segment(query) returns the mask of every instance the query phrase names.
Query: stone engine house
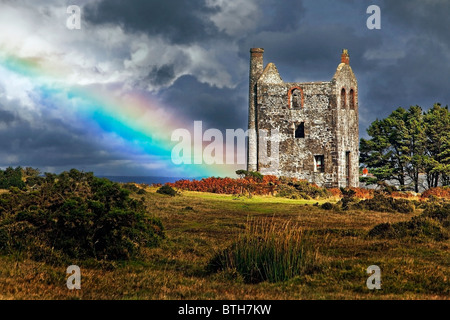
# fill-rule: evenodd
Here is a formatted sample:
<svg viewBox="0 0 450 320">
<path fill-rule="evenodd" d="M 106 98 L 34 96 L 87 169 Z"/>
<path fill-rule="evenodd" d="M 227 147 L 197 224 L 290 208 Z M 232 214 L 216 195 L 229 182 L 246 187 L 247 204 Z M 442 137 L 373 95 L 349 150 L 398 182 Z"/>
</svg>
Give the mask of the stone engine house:
<svg viewBox="0 0 450 320">
<path fill-rule="evenodd" d="M 249 133 L 247 163 L 247 170 L 279 176 L 293 177 L 306 180 L 324 187 L 359 187 L 359 141 L 358 96 L 357 80 L 349 64 L 348 51 L 344 49 L 341 57 L 341 61 L 331 81 L 323 82 L 288 83 L 283 81 L 275 65 L 270 62 L 264 69 L 263 60 L 264 48 L 252 48 L 250 52 Z M 271 146 L 274 142 L 278 145 L 278 158 L 276 166 L 267 164 L 277 156 L 271 153 Z M 278 130 L 278 135 L 271 134 Z M 262 131 L 268 133 L 263 135 Z"/>
</svg>

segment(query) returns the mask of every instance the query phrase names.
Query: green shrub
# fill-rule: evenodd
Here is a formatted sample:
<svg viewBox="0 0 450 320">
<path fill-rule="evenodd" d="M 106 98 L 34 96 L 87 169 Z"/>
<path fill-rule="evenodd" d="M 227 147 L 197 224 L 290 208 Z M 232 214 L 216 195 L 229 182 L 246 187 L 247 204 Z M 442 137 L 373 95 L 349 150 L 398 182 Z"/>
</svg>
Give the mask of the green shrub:
<svg viewBox="0 0 450 320">
<path fill-rule="evenodd" d="M 140 247 L 152 247 L 157 245 L 164 236 L 163 227 L 160 220 L 147 215 L 143 202 L 131 199 L 129 195 L 129 191 L 124 189 L 118 184 L 105 179 L 96 178 L 90 173 L 83 173 L 74 170 L 57 175 L 46 175 L 43 183 L 38 190 L 31 192 L 16 191 L 0 195 L 0 212 L 4 212 L 0 218 L 0 249 L 2 253 L 27 252 L 33 259 L 53 260 L 56 256 L 80 259 L 93 258 L 110 260 L 123 259 L 129 259 L 136 256 L 140 251 Z"/>
<path fill-rule="evenodd" d="M 368 235 L 371 237 L 375 237 L 393 239 L 398 239 L 407 237 L 416 238 L 430 238 L 436 241 L 440 241 L 448 239 L 448 232 L 436 221 L 432 219 L 428 219 L 417 217 L 413 217 L 410 221 L 394 223 L 395 224 L 386 223 L 377 225 L 371 230 L 370 230 Z"/>
<path fill-rule="evenodd" d="M 357 200 L 355 196 L 356 195 L 356 191 L 353 190 L 348 188 L 340 188 L 341 193 L 343 196 L 340 202 L 343 210 L 349 210 L 350 206 L 350 204 L 354 203 Z"/>
<path fill-rule="evenodd" d="M 359 209 L 363 209 L 372 211 L 385 212 L 414 213 L 415 209 L 414 203 L 408 200 L 404 199 L 397 199 L 390 197 L 385 196 L 380 193 L 376 193 L 372 199 L 367 199 L 361 201 L 352 207 Z"/>
<path fill-rule="evenodd" d="M 277 186 L 277 192 L 276 196 L 279 197 L 281 197 L 293 199 L 298 199 L 298 193 L 296 189 L 294 187 L 283 184 Z"/>
<path fill-rule="evenodd" d="M 159 188 L 156 192 L 162 194 L 171 196 L 175 196 L 177 195 L 177 191 L 170 186 L 166 184 Z"/>
<path fill-rule="evenodd" d="M 260 172 L 254 171 L 250 171 L 248 174 L 248 176 L 252 177 L 254 180 L 258 182 L 262 182 L 264 178 L 264 177 Z"/>
<path fill-rule="evenodd" d="M 128 190 L 132 192 L 136 192 L 141 189 L 139 188 L 133 183 L 125 183 L 121 185 L 122 187 L 123 188 Z"/>
<path fill-rule="evenodd" d="M 140 187 L 136 186 L 136 184 L 134 183 L 126 183 L 122 185 L 122 188 L 126 189 L 130 191 L 139 195 L 142 195 L 146 193 L 145 190 Z"/>
<path fill-rule="evenodd" d="M 331 210 L 335 207 L 334 206 L 332 203 L 328 202 L 327 202 L 321 205 L 321 207 L 322 209 L 327 210 Z"/>
<path fill-rule="evenodd" d="M 403 238 L 407 237 L 418 238 L 430 238 L 437 241 L 449 239 L 450 235 L 450 204 L 446 203 L 441 206 L 437 205 L 431 206 L 424 211 L 420 216 L 414 217 L 409 221 L 395 223 L 393 224 L 385 223 L 375 226 L 369 233 L 369 237 L 394 238 Z"/>
<path fill-rule="evenodd" d="M 20 167 L 15 168 L 9 167 L 4 170 L 0 170 L 0 189 L 8 189 L 12 187 L 15 187 L 21 189 L 25 189 L 26 185 L 24 181 L 22 180 L 23 176 L 23 169 Z"/>
<path fill-rule="evenodd" d="M 253 178 L 254 180 L 258 182 L 262 182 L 264 178 L 264 174 L 263 176 L 260 172 L 255 171 L 237 170 L 236 173 L 240 178 L 249 177 Z"/>
<path fill-rule="evenodd" d="M 437 203 L 429 204 L 424 211 L 421 216 L 430 218 L 438 221 L 441 223 L 449 222 L 450 220 L 450 203 L 445 203 L 439 204 Z"/>
<path fill-rule="evenodd" d="M 264 281 L 275 282 L 284 281 L 299 275 L 312 272 L 318 267 L 318 248 L 314 246 L 312 241 L 307 238 L 303 232 L 297 228 L 291 226 L 287 223 L 281 226 L 268 221 L 259 220 L 249 224 L 246 232 L 242 234 L 236 242 L 229 247 L 214 256 L 210 261 L 208 267 L 210 271 L 216 272 L 220 270 L 236 270 L 247 283 L 256 283 Z"/>
<path fill-rule="evenodd" d="M 283 197 L 291 199 L 303 199 L 310 200 L 308 199 L 329 198 L 332 194 L 325 188 L 321 188 L 316 185 L 303 180 L 299 180 L 288 178 L 284 177 L 280 178 L 281 184 L 277 186 L 276 190 L 278 197 Z"/>
</svg>

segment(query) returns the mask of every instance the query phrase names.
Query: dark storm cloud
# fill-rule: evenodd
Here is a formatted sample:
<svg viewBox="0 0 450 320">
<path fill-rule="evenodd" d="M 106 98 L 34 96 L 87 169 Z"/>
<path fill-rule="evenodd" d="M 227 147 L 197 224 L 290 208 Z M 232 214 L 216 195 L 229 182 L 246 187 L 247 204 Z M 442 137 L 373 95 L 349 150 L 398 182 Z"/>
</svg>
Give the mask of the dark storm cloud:
<svg viewBox="0 0 450 320">
<path fill-rule="evenodd" d="M 446 0 L 434 0 L 430 1 L 416 0 L 400 0 L 390 1 L 384 0 L 382 7 L 383 13 L 394 23 L 410 32 L 414 32 L 419 35 L 436 38 L 448 45 L 450 44 L 450 34 L 448 31 L 450 8 L 450 1 Z"/>
<path fill-rule="evenodd" d="M 265 51 L 265 63 L 270 62 L 274 62 L 279 70 L 284 81 L 291 81 L 296 77 L 300 77 L 311 81 L 330 80 L 334 74 L 336 68 L 340 62 L 340 56 L 343 48 L 349 49 L 351 60 L 351 65 L 355 71 L 364 68 L 365 62 L 363 56 L 364 52 L 369 48 L 377 48 L 382 44 L 381 37 L 377 35 L 371 38 L 364 37 L 356 34 L 352 28 L 346 26 L 338 25 L 310 26 L 306 25 L 300 29 L 290 33 L 266 32 L 262 32 L 250 40 L 243 40 L 241 43 L 241 52 L 248 51 L 244 49 L 249 47 L 249 41 L 254 41 L 264 47 Z"/>
<path fill-rule="evenodd" d="M 377 118 L 381 119 L 387 116 L 395 109 L 399 107 L 407 108 L 412 105 L 419 105 L 425 110 L 433 106 L 434 103 L 441 103 L 444 105 L 448 105 L 450 101 L 449 83 L 450 67 L 450 62 L 441 44 L 429 39 L 413 39 L 408 42 L 407 48 L 412 50 L 408 50 L 406 56 L 398 60 L 395 64 L 378 68 L 375 72 L 370 73 L 366 75 L 365 79 L 359 82 L 359 87 L 363 89 L 366 94 L 363 99 L 364 107 L 367 111 L 366 116 L 360 121 L 361 135 L 365 135 L 365 128 L 373 121 Z M 435 61 L 445 61 L 445 63 L 440 64 Z M 427 52 L 428 49 L 434 53 Z M 417 47 L 420 42 L 421 47 Z"/>
<path fill-rule="evenodd" d="M 180 118 L 195 120 L 200 120 L 204 122 L 204 128 L 216 128 L 221 130 L 238 128 L 247 129 L 247 100 L 248 88 L 246 83 L 239 85 L 234 89 L 226 88 L 221 89 L 207 84 L 201 83 L 193 76 L 183 76 L 178 79 L 170 88 L 166 89 L 161 93 L 161 97 L 168 105 L 172 106 Z M 190 127 L 194 123 L 186 123 L 186 128 Z"/>
<path fill-rule="evenodd" d="M 6 124 L 10 124 L 12 122 L 16 119 L 16 115 L 15 114 L 11 112 L 6 110 L 2 110 L 3 105 L 0 105 L 0 123 Z"/>
<path fill-rule="evenodd" d="M 282 31 L 293 30 L 299 26 L 301 19 L 305 13 L 305 9 L 301 0 L 286 0 L 282 1 L 276 0 L 264 0 L 257 3 L 262 7 L 264 16 L 260 23 L 259 31 Z"/>
<path fill-rule="evenodd" d="M 20 102 L 12 100 L 7 104 L 0 104 L 0 167 L 20 165 L 23 166 L 36 166 L 40 167 L 51 166 L 60 167 L 67 166 L 74 167 L 97 164 L 113 159 L 117 156 L 114 151 L 106 152 L 105 146 L 102 147 L 90 133 L 70 126 L 58 119 L 48 117 L 42 118 L 38 115 L 34 113 L 34 119 L 30 121 L 10 110 L 16 108 L 19 110 L 24 110 L 17 104 Z"/>
<path fill-rule="evenodd" d="M 149 82 L 150 84 L 159 86 L 166 85 L 172 81 L 175 77 L 174 65 L 171 65 L 167 64 L 160 67 L 159 68 L 155 66 L 144 80 L 145 82 Z"/>
<path fill-rule="evenodd" d="M 204 0 L 191 0 L 187 1 L 171 0 L 131 0 L 127 1 L 117 0 L 104 0 L 86 6 L 84 10 L 86 19 L 91 22 L 97 24 L 109 23 L 122 25 L 127 30 L 132 32 L 136 31 L 140 32 L 144 32 L 150 35 L 160 35 L 171 42 L 179 44 L 187 44 L 216 37 L 220 34 L 217 28 L 209 18 L 209 16 L 218 10 L 207 6 Z"/>
</svg>

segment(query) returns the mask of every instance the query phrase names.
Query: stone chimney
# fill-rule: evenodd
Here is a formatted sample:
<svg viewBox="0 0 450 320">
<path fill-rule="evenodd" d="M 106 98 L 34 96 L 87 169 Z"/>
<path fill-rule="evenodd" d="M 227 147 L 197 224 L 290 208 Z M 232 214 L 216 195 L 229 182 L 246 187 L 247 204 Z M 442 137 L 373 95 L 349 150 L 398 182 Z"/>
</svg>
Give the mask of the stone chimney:
<svg viewBox="0 0 450 320">
<path fill-rule="evenodd" d="M 349 56 L 348 51 L 347 49 L 343 49 L 343 51 L 341 57 L 341 63 L 345 63 L 345 64 L 349 65 L 349 60 L 350 60 Z"/>
<path fill-rule="evenodd" d="M 257 89 L 256 84 L 263 71 L 263 58 L 264 48 L 250 48 L 250 61 L 249 84 L 249 113 L 248 124 L 249 134 L 248 143 L 247 166 L 247 171 L 257 171 L 257 156 L 258 152 L 257 148 L 256 119 L 256 91 Z"/>
</svg>

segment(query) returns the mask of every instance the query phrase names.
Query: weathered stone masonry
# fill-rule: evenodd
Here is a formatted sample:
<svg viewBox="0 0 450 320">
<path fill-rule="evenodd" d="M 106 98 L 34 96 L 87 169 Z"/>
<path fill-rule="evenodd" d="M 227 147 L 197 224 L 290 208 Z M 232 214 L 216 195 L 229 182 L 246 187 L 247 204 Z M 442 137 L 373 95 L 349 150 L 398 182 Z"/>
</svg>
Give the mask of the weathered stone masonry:
<svg viewBox="0 0 450 320">
<path fill-rule="evenodd" d="M 347 50 L 343 50 L 341 61 L 331 81 L 327 82 L 287 83 L 282 80 L 275 65 L 271 63 L 263 68 L 263 48 L 252 48 L 250 54 L 249 119 L 248 170 L 280 176 L 296 177 L 327 187 L 359 187 L 359 148 L 358 91 L 356 78 L 349 64 L 349 56 Z M 263 162 L 262 151 L 271 149 L 271 142 L 279 142 L 279 165 L 275 167 Z M 258 134 L 262 128 L 268 133 L 266 141 L 260 141 Z M 271 134 L 278 129 L 279 136 Z"/>
</svg>

